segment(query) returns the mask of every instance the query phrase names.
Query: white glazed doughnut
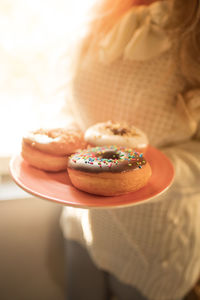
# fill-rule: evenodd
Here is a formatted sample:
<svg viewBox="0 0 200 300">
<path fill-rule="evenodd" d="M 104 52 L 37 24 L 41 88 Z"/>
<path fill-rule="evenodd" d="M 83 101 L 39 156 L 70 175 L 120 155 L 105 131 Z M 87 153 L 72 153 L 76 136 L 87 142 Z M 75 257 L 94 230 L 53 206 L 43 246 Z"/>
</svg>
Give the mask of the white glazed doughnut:
<svg viewBox="0 0 200 300">
<path fill-rule="evenodd" d="M 88 128 L 85 133 L 84 137 L 86 141 L 90 144 L 94 146 L 109 146 L 113 145 L 135 149 L 135 150 L 145 152 L 148 145 L 148 141 L 147 137 L 143 131 L 139 129 L 132 125 L 124 124 L 109 121 L 104 123 L 98 123 Z"/>
<path fill-rule="evenodd" d="M 69 155 L 73 153 L 78 149 L 83 149 L 86 147 L 86 143 L 84 140 L 83 135 L 81 131 L 70 129 L 72 128 L 66 129 L 62 128 L 50 129 L 42 129 L 42 128 L 35 131 L 29 132 L 26 133 L 23 138 L 23 142 L 27 143 L 28 144 L 34 148 L 43 152 L 54 155 L 61 156 Z"/>
<path fill-rule="evenodd" d="M 84 140 L 82 132 L 77 130 L 69 129 L 58 128 L 56 129 L 40 129 L 35 131 L 29 132 L 23 137 L 22 142 L 22 149 L 21 153 L 23 158 L 31 165 L 42 170 L 55 172 L 65 170 L 67 166 L 68 156 L 80 149 L 84 149 L 88 146 Z"/>
</svg>

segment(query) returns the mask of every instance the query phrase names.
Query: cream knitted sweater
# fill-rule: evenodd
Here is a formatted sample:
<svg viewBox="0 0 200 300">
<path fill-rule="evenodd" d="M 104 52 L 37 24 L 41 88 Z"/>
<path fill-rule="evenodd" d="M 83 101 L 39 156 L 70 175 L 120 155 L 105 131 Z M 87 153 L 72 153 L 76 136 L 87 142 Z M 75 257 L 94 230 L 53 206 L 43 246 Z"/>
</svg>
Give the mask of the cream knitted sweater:
<svg viewBox="0 0 200 300">
<path fill-rule="evenodd" d="M 153 202 L 131 207 L 112 209 L 92 209 L 88 210 L 65 207 L 61 217 L 61 224 L 65 237 L 76 240 L 84 245 L 88 250 L 95 263 L 101 268 L 114 274 L 122 281 L 138 288 L 150 300 L 175 300 L 180 298 L 190 289 L 197 279 L 200 272 L 200 141 L 191 139 L 197 130 L 198 122 L 200 118 L 200 90 L 196 89 L 183 94 L 188 82 L 180 75 L 177 47 L 160 27 L 166 8 L 165 2 L 157 2 L 148 7 L 135 8 L 128 12 L 103 40 L 99 48 L 99 62 L 86 61 L 86 67 L 79 70 L 73 83 L 73 100 L 71 104 L 75 119 L 83 129 L 97 122 L 110 120 L 131 122 L 146 132 L 152 145 L 161 148 L 172 160 L 175 167 L 175 180 L 170 188 Z"/>
</svg>

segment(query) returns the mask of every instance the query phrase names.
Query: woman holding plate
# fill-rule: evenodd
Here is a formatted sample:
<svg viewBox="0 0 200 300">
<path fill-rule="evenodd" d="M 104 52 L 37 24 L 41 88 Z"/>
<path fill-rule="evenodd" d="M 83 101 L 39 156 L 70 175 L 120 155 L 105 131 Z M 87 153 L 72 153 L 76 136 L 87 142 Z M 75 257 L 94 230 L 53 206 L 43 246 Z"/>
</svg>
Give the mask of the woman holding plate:
<svg viewBox="0 0 200 300">
<path fill-rule="evenodd" d="M 61 218 L 61 224 L 66 243 L 67 267 L 68 272 L 67 287 L 67 300 L 104 300 L 113 295 L 120 300 L 181 300 L 194 285 L 200 273 L 200 156 L 200 132 L 199 128 L 200 112 L 200 5 L 198 0 L 143 1 L 139 0 L 106 0 L 96 3 L 86 35 L 78 41 L 73 62 L 73 75 L 70 81 L 70 93 L 66 107 L 66 113 L 73 114 L 76 124 L 83 130 L 96 123 L 111 120 L 133 124 L 146 133 L 152 146 L 159 148 L 172 160 L 175 170 L 175 180 L 166 192 L 156 197 L 154 201 L 136 206 L 108 209 L 92 209 L 64 208 Z"/>
</svg>

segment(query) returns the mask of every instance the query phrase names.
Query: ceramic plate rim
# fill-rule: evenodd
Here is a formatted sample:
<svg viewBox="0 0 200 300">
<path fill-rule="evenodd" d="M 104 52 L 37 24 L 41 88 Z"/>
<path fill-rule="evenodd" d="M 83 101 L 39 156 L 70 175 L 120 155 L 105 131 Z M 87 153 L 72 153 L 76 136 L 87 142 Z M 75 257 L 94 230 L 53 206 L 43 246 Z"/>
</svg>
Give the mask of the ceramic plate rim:
<svg viewBox="0 0 200 300">
<path fill-rule="evenodd" d="M 9 165 L 10 172 L 13 180 L 16 184 L 26 192 L 30 194 L 35 197 L 39 198 L 43 200 L 50 201 L 59 204 L 63 206 L 67 206 L 79 208 L 90 209 L 94 208 L 97 209 L 103 209 L 110 208 L 108 209 L 116 208 L 127 207 L 139 205 L 151 202 L 157 197 L 164 193 L 172 184 L 174 180 L 175 175 L 175 171 L 171 161 L 163 152 L 156 148 L 151 146 L 151 148 L 152 148 L 162 153 L 168 161 L 168 162 L 171 166 L 171 169 L 172 175 L 168 185 L 156 194 L 151 196 L 151 197 L 134 202 L 130 203 L 124 203 L 105 205 L 83 205 L 71 202 L 66 202 L 63 200 L 57 198 L 57 197 L 53 198 L 48 196 L 46 197 L 39 192 L 35 191 L 29 187 L 28 187 L 15 175 L 14 168 L 13 166 L 17 159 L 21 158 L 23 161 L 23 159 L 20 154 L 14 155 L 11 159 Z M 79 192 L 84 193 L 86 192 L 78 191 L 75 187 L 71 186 L 69 186 L 73 189 L 74 189 Z M 46 173 L 45 171 L 39 170 L 38 171 Z M 108 198 L 116 198 L 114 197 L 105 197 Z M 132 194 L 134 193 L 129 193 Z M 100 197 L 102 196 L 97 196 Z"/>
</svg>

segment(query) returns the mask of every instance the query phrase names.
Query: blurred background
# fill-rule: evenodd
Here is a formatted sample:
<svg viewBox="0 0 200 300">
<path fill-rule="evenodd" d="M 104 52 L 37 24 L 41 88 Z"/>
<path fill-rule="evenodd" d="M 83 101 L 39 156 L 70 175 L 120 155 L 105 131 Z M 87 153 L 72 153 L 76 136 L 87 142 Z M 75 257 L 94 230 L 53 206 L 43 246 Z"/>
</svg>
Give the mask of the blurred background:
<svg viewBox="0 0 200 300">
<path fill-rule="evenodd" d="M 86 13 L 92 3 L 92 0 L 85 0 L 81 1 L 75 0 L 37 0 L 33 1 L 29 0 L 1 0 L 0 3 L 0 116 L 1 155 L 6 155 L 13 152 L 19 143 L 22 132 L 31 127 L 46 124 L 52 122 L 64 103 L 64 89 L 67 60 L 67 50 L 69 46 L 74 40 L 84 29 L 82 25 L 85 20 Z"/>
<path fill-rule="evenodd" d="M 70 58 L 69 49 L 76 39 L 76 36 L 84 33 L 87 12 L 95 0 L 0 0 L 0 7 L 0 300 L 65 300 L 65 270 L 66 264 L 64 258 L 63 241 L 59 226 L 59 218 L 62 206 L 39 199 L 28 194 L 16 186 L 9 173 L 9 159 L 20 152 L 22 134 L 30 129 L 46 126 L 62 126 L 66 121 L 62 113 L 62 108 L 67 100 L 66 91 L 67 80 L 69 71 L 68 67 Z M 196 300 L 196 297 L 192 291 L 184 300 Z"/>
<path fill-rule="evenodd" d="M 65 121 L 61 111 L 66 100 L 66 89 L 67 67 L 70 57 L 68 53 L 68 49 L 78 35 L 84 32 L 83 24 L 88 10 L 93 0 L 0 0 L 0 7 L 0 300 L 14 300 L 59 300 L 64 299 L 64 280 L 64 260 L 62 238 L 59 227 L 60 206 L 31 196 L 16 186 L 9 174 L 9 161 L 11 157 L 20 151 L 21 143 L 21 138 L 25 131 L 36 127 L 61 125 Z"/>
</svg>

